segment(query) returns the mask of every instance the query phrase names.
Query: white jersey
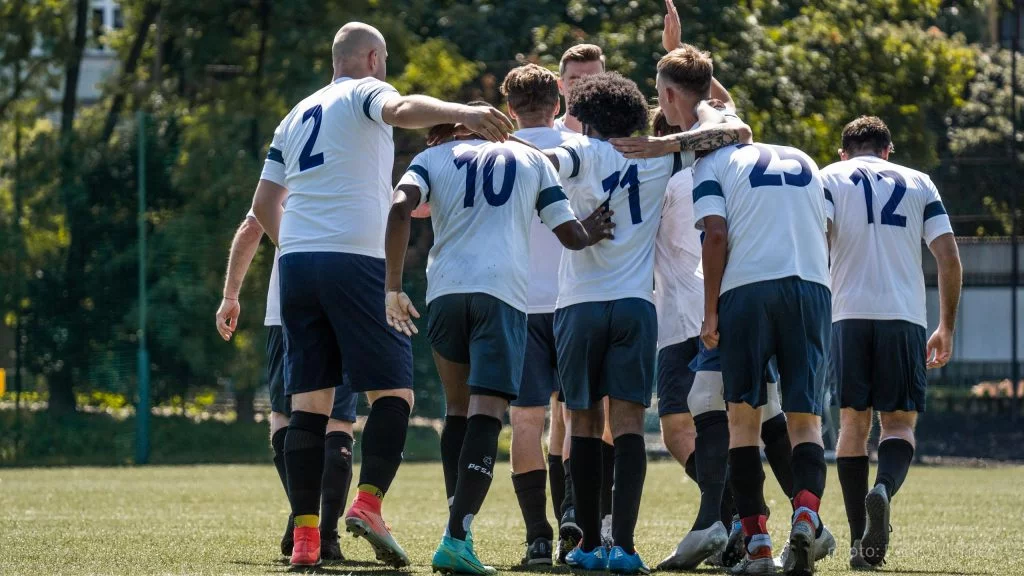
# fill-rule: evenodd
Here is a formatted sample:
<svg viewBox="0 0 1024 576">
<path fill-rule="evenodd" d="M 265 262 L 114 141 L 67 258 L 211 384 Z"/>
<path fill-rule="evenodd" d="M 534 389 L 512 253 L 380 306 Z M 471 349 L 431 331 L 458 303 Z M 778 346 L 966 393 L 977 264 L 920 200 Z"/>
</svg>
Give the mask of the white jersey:
<svg viewBox="0 0 1024 576">
<path fill-rule="evenodd" d="M 560 132 L 570 135 L 579 135 L 579 133 L 572 129 L 566 126 L 565 121 L 565 116 L 563 116 L 554 120 L 554 128 Z"/>
<path fill-rule="evenodd" d="M 902 320 L 927 327 L 924 275 L 922 269 L 921 239 L 929 244 L 939 236 L 953 231 L 936 186 L 926 174 L 871 156 L 860 156 L 847 161 L 835 163 L 823 169 L 821 174 L 833 223 L 831 256 L 832 260 L 833 321 L 857 319 Z"/>
<path fill-rule="evenodd" d="M 704 297 L 703 281 L 695 273 L 701 262 L 700 233 L 694 228 L 692 195 L 693 185 L 693 172 L 690 167 L 674 175 L 668 183 L 662 216 L 655 243 L 655 264 L 654 269 L 655 285 L 654 296 L 658 321 L 658 345 L 659 349 L 699 336 L 703 317 Z"/>
<path fill-rule="evenodd" d="M 528 314 L 554 313 L 558 295 L 558 270 L 564 247 L 557 238 L 541 220 L 538 216 L 534 216 L 530 227 L 530 247 L 528 299 Z M 525 128 L 515 132 L 516 136 L 542 149 L 554 148 L 573 136 L 569 133 L 546 127 Z"/>
<path fill-rule="evenodd" d="M 661 218 L 667 184 L 673 174 L 693 164 L 693 152 L 650 159 L 634 160 L 626 159 L 607 142 L 579 136 L 554 149 L 559 159 L 559 174 L 564 182 L 579 181 L 569 190 L 572 208 L 577 214 L 588 215 L 605 203 L 614 213 L 615 228 L 613 239 L 606 239 L 581 251 L 565 253 L 560 266 L 558 309 L 584 302 L 599 302 L 630 298 L 641 298 L 653 303 L 654 271 L 654 244 Z"/>
<path fill-rule="evenodd" d="M 762 144 L 729 146 L 713 152 L 699 162 L 695 168 L 694 217 L 697 227 L 703 230 L 703 219 L 709 216 L 722 216 L 728 223 L 728 257 L 720 292 L 758 282 L 796 276 L 829 287 L 826 201 L 817 166 L 810 157 L 795 148 Z"/>
<path fill-rule="evenodd" d="M 392 196 L 392 175 L 394 156 L 393 129 L 382 120 L 383 105 L 399 95 L 393 87 L 372 77 L 360 79 L 340 78 L 300 102 L 277 127 L 261 177 L 288 188 L 288 203 L 280 226 L 279 245 L 282 254 L 297 252 L 344 252 L 384 259 L 384 237 Z"/>
<path fill-rule="evenodd" d="M 552 166 L 540 152 L 518 143 L 491 143 L 480 140 L 451 142 L 428 149 L 416 156 L 400 183 L 418 187 L 421 192 L 420 204 L 430 202 L 434 242 L 429 254 L 427 269 L 427 304 L 443 295 L 457 293 L 486 293 L 526 313 L 529 260 L 530 224 L 536 212 L 550 230 L 575 218 Z"/>
</svg>

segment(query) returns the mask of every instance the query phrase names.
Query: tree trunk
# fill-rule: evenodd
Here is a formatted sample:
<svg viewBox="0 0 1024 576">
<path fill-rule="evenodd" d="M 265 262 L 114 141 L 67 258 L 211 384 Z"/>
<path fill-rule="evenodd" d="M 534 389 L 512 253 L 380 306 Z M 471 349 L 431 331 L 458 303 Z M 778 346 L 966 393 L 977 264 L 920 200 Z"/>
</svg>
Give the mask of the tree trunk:
<svg viewBox="0 0 1024 576">
<path fill-rule="evenodd" d="M 235 390 L 236 414 L 237 422 L 252 423 L 255 419 L 254 399 L 255 397 L 255 388 L 251 387 L 240 388 Z"/>
<path fill-rule="evenodd" d="M 104 144 L 108 143 L 112 136 L 126 99 L 126 92 L 132 87 L 123 85 L 133 78 L 150 30 L 158 15 L 161 7 L 159 1 L 151 1 L 146 4 L 134 36 L 133 42 L 126 59 L 121 74 L 122 80 L 111 104 L 104 126 L 100 141 Z"/>
<path fill-rule="evenodd" d="M 85 47 L 89 0 L 77 0 L 74 36 L 69 53 L 65 59 L 65 79 L 61 110 L 60 151 L 60 178 L 70 238 L 63 280 L 66 297 L 60 300 L 58 322 L 62 323 L 67 332 L 67 337 L 60 350 L 64 366 L 49 377 L 49 408 L 54 414 L 75 411 L 75 398 L 73 388 L 75 376 L 82 368 L 77 361 L 88 357 L 84 349 L 87 341 L 83 333 L 83 322 L 76 325 L 70 323 L 72 319 L 80 318 L 81 284 L 80 279 L 84 270 L 85 251 L 82 243 L 85 239 L 79 231 L 81 224 L 81 190 L 76 178 L 73 147 L 74 141 L 74 122 L 77 105 L 77 92 L 81 63 Z"/>
</svg>

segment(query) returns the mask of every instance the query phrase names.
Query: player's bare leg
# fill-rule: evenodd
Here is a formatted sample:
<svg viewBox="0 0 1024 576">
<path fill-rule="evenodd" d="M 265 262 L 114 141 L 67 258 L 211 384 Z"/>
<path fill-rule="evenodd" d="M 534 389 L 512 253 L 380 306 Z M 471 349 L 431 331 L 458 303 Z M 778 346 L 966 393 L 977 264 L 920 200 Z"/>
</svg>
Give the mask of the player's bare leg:
<svg viewBox="0 0 1024 576">
<path fill-rule="evenodd" d="M 869 489 L 869 460 L 867 450 L 867 441 L 872 425 L 872 409 L 858 410 L 843 407 L 840 411 L 840 428 L 837 449 L 837 466 L 850 532 L 850 566 L 856 569 L 865 569 L 870 568 L 862 553 L 861 542 L 866 526 L 866 515 L 864 503 Z"/>
<path fill-rule="evenodd" d="M 524 566 L 551 565 L 553 531 L 546 517 L 546 471 L 542 442 L 547 406 L 514 407 L 510 409 L 510 419 L 512 427 L 512 441 L 510 455 L 513 485 L 526 528 L 527 553 L 523 560 Z"/>
<path fill-rule="evenodd" d="M 365 538 L 372 546 L 378 560 L 395 567 L 409 566 L 409 557 L 393 537 L 382 516 L 382 501 L 396 475 L 401 462 L 408 426 L 409 417 L 414 401 L 411 388 L 367 392 L 367 399 L 372 407 L 362 434 L 362 464 L 356 498 L 346 514 L 346 529 L 355 536 Z"/>
<path fill-rule="evenodd" d="M 334 387 L 314 391 L 298 393 L 292 396 L 292 412 L 285 438 L 285 456 L 289 495 L 295 527 L 293 533 L 294 542 L 291 560 L 292 566 L 312 566 L 320 563 L 320 547 L 319 518 L 324 460 L 323 456 L 327 427 L 334 400 Z"/>
</svg>

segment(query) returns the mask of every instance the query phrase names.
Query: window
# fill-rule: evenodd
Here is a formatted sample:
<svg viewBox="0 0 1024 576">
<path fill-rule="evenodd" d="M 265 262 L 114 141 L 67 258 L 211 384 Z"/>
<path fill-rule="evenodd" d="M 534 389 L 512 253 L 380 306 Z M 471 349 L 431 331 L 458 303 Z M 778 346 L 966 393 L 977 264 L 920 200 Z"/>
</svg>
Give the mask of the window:
<svg viewBox="0 0 1024 576">
<path fill-rule="evenodd" d="M 88 47 L 95 51 L 102 52 L 110 49 L 106 35 L 109 31 L 122 29 L 124 25 L 121 8 L 115 0 L 92 0 L 88 28 L 89 32 Z"/>
</svg>

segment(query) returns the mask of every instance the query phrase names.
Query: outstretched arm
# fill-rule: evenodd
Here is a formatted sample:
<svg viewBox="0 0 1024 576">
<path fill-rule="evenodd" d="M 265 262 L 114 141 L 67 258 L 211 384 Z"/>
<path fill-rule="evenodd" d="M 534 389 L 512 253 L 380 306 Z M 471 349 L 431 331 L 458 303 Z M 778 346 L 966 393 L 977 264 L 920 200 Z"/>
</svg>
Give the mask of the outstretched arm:
<svg viewBox="0 0 1024 576">
<path fill-rule="evenodd" d="M 663 156 L 683 151 L 707 152 L 727 146 L 751 141 L 752 132 L 746 124 L 734 120 L 721 124 L 701 125 L 698 129 L 660 137 L 645 136 L 626 138 L 614 138 L 610 140 L 614 147 L 627 158 L 650 158 Z"/>
<path fill-rule="evenodd" d="M 463 124 L 471 131 L 491 141 L 504 142 L 508 134 L 514 131 L 514 125 L 503 113 L 489 106 L 471 106 L 449 103 L 428 96 L 418 95 L 391 98 L 381 108 L 381 117 L 385 123 L 395 127 L 410 129 L 419 129 L 441 124 Z"/>
<path fill-rule="evenodd" d="M 386 295 L 385 300 L 386 316 L 389 326 L 409 336 L 419 333 L 411 318 L 420 318 L 419 314 L 402 288 L 402 281 L 406 254 L 411 228 L 411 214 L 419 203 L 422 193 L 417 186 L 409 184 L 400 184 L 396 190 L 387 223 L 385 243 L 386 261 Z"/>
</svg>

